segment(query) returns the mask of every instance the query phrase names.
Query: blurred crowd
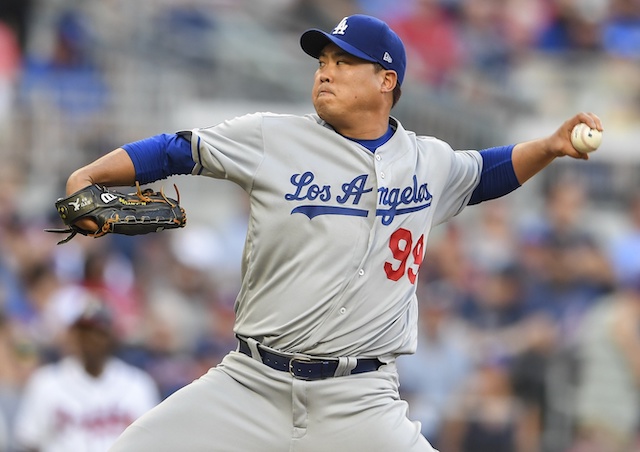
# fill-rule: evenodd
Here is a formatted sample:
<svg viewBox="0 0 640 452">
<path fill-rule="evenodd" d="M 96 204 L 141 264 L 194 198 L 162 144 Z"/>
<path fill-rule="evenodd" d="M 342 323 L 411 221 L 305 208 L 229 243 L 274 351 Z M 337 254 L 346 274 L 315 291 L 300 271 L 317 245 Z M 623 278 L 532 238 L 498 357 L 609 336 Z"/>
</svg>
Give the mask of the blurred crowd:
<svg viewBox="0 0 640 452">
<path fill-rule="evenodd" d="M 580 63 L 595 58 L 622 74 L 623 95 L 615 104 L 601 103 L 613 120 L 637 125 L 640 112 L 640 0 L 262 0 L 258 1 L 116 0 L 4 0 L 0 6 L 0 157 L 0 330 L 0 451 L 12 451 L 12 427 L 26 382 L 36 369 L 63 357 L 72 304 L 85 293 L 97 294 L 115 311 L 119 358 L 151 374 L 163 398 L 205 372 L 236 346 L 232 331 L 234 299 L 240 283 L 240 257 L 246 229 L 246 206 L 241 195 L 227 191 L 226 210 L 211 223 L 206 212 L 191 212 L 195 219 L 185 229 L 137 237 L 111 236 L 95 240 L 81 237 L 57 247 L 58 235 L 43 233 L 44 228 L 61 226 L 52 203 L 62 193 L 68 172 L 123 143 L 155 133 L 209 124 L 178 124 L 173 112 L 186 105 L 225 99 L 306 102 L 310 79 L 302 73 L 297 38 L 308 27 L 331 29 L 344 16 L 358 11 L 386 19 L 402 37 L 409 52 L 408 81 L 402 103 L 412 103 L 411 90 L 427 90 L 438 107 L 463 100 L 504 116 L 543 113 L 549 110 L 529 102 L 532 94 L 512 81 L 519 68 L 541 55 Z M 437 229 L 429 243 L 419 282 L 420 335 L 417 355 L 399 358 L 402 394 L 410 403 L 410 416 L 421 421 L 425 436 L 444 452 L 632 452 L 640 449 L 640 193 L 635 165 L 622 199 L 594 195 L 593 182 L 579 176 L 583 165 L 576 171 L 557 172 L 543 184 L 524 187 L 507 199 L 491 201 L 465 211 L 454 221 Z M 475 116 L 467 110 L 459 120 L 481 122 L 490 112 Z M 428 124 L 416 131 L 439 136 L 439 124 Z M 491 130 L 490 139 L 499 145 L 506 136 L 503 130 Z M 609 177 L 606 181 L 620 185 L 626 181 Z M 600 185 L 598 193 L 613 193 Z"/>
<path fill-rule="evenodd" d="M 548 187 L 542 208 L 526 220 L 516 218 L 503 200 L 487 202 L 472 222 L 454 220 L 430 245 L 421 275 L 421 334 L 417 355 L 399 359 L 404 391 L 417 416 L 422 417 L 426 434 L 445 451 L 636 451 L 640 408 L 638 396 L 640 343 L 640 260 L 637 253 L 640 236 L 640 197 L 636 196 L 626 205 L 624 227 L 607 241 L 589 226 L 594 221 L 583 185 L 569 177 Z"/>
</svg>

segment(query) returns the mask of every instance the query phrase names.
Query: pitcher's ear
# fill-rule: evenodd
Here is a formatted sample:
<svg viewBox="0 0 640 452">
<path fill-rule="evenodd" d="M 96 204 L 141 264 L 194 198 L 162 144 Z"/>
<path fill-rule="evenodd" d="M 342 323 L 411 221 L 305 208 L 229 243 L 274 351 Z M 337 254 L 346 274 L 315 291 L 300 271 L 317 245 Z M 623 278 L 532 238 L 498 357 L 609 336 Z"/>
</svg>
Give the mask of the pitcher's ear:
<svg viewBox="0 0 640 452">
<path fill-rule="evenodd" d="M 398 82 L 398 78 L 396 72 L 392 70 L 384 70 L 384 77 L 382 81 L 381 88 L 381 92 L 392 92 L 395 88 Z"/>
</svg>

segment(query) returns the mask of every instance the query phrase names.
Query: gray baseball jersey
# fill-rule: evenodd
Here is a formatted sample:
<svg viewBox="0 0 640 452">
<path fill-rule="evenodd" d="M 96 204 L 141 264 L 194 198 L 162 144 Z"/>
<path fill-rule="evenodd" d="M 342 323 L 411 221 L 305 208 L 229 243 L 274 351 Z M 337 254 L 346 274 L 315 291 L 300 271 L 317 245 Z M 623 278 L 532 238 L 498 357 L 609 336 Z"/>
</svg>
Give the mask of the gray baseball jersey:
<svg viewBox="0 0 640 452">
<path fill-rule="evenodd" d="M 236 304 L 236 334 L 280 351 L 336 357 L 347 367 L 354 357 L 375 357 L 386 363 L 376 371 L 307 382 L 263 364 L 255 345 L 250 356 L 237 351 L 229 353 L 218 366 L 193 383 L 179 390 L 128 428 L 111 452 L 139 450 L 170 451 L 291 451 L 318 452 L 326 450 L 432 452 L 433 448 L 421 434 L 421 425 L 407 418 L 407 404 L 400 399 L 394 356 L 415 351 L 417 339 L 417 306 L 415 291 L 419 266 L 423 259 L 429 230 L 462 210 L 478 183 L 483 160 L 477 151 L 455 152 L 444 142 L 405 131 L 397 121 L 391 120 L 396 132 L 390 140 L 373 153 L 355 142 L 339 135 L 315 115 L 301 117 L 263 113 L 240 117 L 216 126 L 192 131 L 192 150 L 196 166 L 193 173 L 232 180 L 250 194 L 250 217 L 242 264 L 243 283 Z"/>
<path fill-rule="evenodd" d="M 391 119 L 396 131 L 391 139 L 373 153 L 357 143 L 339 135 L 316 115 L 297 116 L 262 113 L 240 117 L 209 128 L 193 130 L 193 157 L 197 164 L 194 173 L 232 180 L 250 194 L 251 206 L 247 240 L 243 256 L 243 285 L 237 301 L 236 334 L 254 338 L 278 350 L 324 356 L 358 356 L 381 357 L 414 352 L 416 345 L 416 281 L 430 229 L 462 211 L 478 182 L 483 160 L 477 151 L 454 151 L 443 141 L 405 131 L 399 122 Z"/>
</svg>

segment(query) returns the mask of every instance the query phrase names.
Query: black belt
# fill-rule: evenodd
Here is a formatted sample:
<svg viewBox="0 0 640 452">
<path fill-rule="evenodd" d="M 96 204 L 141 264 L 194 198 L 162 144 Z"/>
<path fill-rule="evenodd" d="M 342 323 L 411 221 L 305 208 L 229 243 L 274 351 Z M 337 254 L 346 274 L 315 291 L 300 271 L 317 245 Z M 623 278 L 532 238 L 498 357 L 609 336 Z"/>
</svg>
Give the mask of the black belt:
<svg viewBox="0 0 640 452">
<path fill-rule="evenodd" d="M 266 350 L 258 345 L 258 351 L 264 364 L 276 370 L 290 373 L 295 378 L 306 380 L 316 380 L 336 377 L 335 373 L 338 367 L 339 361 L 337 358 L 314 359 L 303 356 L 296 356 L 277 353 Z M 358 359 L 356 365 L 350 372 L 350 374 L 355 374 L 368 372 L 377 370 L 383 363 L 376 358 L 368 358 L 364 359 Z M 248 344 L 245 340 L 238 338 L 239 342 L 239 351 L 248 356 L 252 356 L 251 350 Z"/>
</svg>

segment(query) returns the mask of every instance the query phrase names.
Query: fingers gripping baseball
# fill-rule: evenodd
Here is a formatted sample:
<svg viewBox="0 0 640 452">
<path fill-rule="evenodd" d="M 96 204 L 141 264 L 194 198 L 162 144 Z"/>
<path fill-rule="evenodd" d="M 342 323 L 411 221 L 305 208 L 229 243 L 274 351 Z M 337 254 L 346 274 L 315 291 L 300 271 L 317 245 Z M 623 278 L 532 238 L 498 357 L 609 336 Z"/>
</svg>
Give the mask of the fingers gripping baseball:
<svg viewBox="0 0 640 452">
<path fill-rule="evenodd" d="M 588 113 L 582 112 L 567 120 L 551 137 L 552 142 L 551 146 L 555 151 L 558 156 L 566 155 L 578 159 L 589 160 L 589 153 L 595 151 L 599 146 L 602 138 L 603 126 L 601 119 L 593 113 Z"/>
</svg>

